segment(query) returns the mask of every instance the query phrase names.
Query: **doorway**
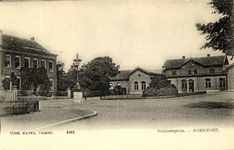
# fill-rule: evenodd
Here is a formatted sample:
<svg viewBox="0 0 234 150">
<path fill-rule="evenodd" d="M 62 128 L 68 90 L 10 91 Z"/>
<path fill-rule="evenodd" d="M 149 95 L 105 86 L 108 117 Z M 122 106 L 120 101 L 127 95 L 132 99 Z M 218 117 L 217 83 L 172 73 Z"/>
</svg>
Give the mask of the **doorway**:
<svg viewBox="0 0 234 150">
<path fill-rule="evenodd" d="M 189 80 L 189 92 L 194 92 L 194 80 L 190 79 Z"/>
</svg>

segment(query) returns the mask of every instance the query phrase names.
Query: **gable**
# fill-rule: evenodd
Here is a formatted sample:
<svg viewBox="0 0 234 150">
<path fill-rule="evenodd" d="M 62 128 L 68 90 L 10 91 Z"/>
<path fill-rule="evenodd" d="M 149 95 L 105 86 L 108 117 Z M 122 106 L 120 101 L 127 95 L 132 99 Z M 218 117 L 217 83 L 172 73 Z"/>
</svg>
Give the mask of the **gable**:
<svg viewBox="0 0 234 150">
<path fill-rule="evenodd" d="M 146 78 L 150 77 L 150 75 L 146 73 L 141 70 L 137 70 L 135 71 L 129 75 L 129 78 L 133 78 L 131 77 L 135 78 L 142 77 L 146 77 Z"/>
<path fill-rule="evenodd" d="M 190 68 L 196 69 L 202 66 L 203 66 L 203 65 L 193 60 L 189 60 L 189 61 L 182 65 L 181 68 L 184 69 L 192 69 Z"/>
<path fill-rule="evenodd" d="M 144 74 L 151 75 L 159 75 L 159 73 L 157 73 L 143 69 L 139 67 L 138 67 L 134 69 L 128 74 L 130 75 L 136 72 L 136 71 L 140 71 L 144 73 Z"/>
<path fill-rule="evenodd" d="M 121 70 L 123 71 L 119 71 L 119 73 L 115 76 L 109 79 L 112 81 L 117 81 L 124 80 L 128 80 L 129 76 L 129 73 L 132 71 L 130 70 Z"/>
</svg>

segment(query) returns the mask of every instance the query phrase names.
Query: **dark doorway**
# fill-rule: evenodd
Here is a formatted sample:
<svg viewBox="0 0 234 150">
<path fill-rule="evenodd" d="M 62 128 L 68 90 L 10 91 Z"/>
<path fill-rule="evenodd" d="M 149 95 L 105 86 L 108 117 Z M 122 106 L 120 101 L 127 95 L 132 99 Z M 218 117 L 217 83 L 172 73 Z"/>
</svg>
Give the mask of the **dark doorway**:
<svg viewBox="0 0 234 150">
<path fill-rule="evenodd" d="M 182 84 L 182 92 L 187 92 L 187 82 L 184 78 L 181 82 Z"/>
<path fill-rule="evenodd" d="M 226 82 L 225 83 L 225 78 L 221 78 L 219 79 L 220 83 L 220 90 L 225 90 L 225 86 Z"/>
<path fill-rule="evenodd" d="M 194 92 L 194 80 L 190 79 L 189 80 L 189 92 Z"/>
</svg>

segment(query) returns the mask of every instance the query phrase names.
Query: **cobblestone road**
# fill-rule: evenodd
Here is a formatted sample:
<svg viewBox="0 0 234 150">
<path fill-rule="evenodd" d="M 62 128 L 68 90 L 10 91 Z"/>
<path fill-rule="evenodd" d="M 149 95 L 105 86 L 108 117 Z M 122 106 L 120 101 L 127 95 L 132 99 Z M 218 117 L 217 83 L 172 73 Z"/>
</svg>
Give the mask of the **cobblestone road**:
<svg viewBox="0 0 234 150">
<path fill-rule="evenodd" d="M 79 108 L 83 108 L 95 110 L 98 112 L 98 116 L 85 120 L 80 121 L 60 127 L 58 130 L 63 130 L 72 129 L 76 130 L 83 129 L 93 130 L 100 129 L 119 129 L 117 128 L 133 129 L 144 128 L 142 129 L 161 128 L 167 128 L 190 127 L 232 127 L 234 124 L 233 117 L 234 119 L 233 103 L 228 101 L 233 101 L 234 96 L 234 92 L 217 92 L 215 93 L 210 93 L 202 95 L 190 96 L 182 97 L 178 98 L 137 100 L 117 100 L 113 101 L 103 100 L 87 100 L 83 103 L 79 104 Z"/>
</svg>

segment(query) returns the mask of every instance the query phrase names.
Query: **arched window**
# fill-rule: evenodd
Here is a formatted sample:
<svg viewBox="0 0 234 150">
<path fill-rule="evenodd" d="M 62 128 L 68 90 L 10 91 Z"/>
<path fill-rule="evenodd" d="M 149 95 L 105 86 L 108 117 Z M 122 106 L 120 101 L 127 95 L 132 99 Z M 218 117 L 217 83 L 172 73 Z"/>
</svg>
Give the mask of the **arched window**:
<svg viewBox="0 0 234 150">
<path fill-rule="evenodd" d="M 39 59 L 35 58 L 33 60 L 33 68 L 38 68 L 38 60 Z"/>
<path fill-rule="evenodd" d="M 5 56 L 5 67 L 7 68 L 11 68 L 11 55 L 7 54 Z"/>
<path fill-rule="evenodd" d="M 146 88 L 146 82 L 144 81 L 141 82 L 142 88 L 142 90 L 145 90 Z"/>
<path fill-rule="evenodd" d="M 30 58 L 29 57 L 25 57 L 24 60 L 24 67 L 30 68 Z"/>
<path fill-rule="evenodd" d="M 19 56 L 15 56 L 15 67 L 16 69 L 20 69 L 21 67 L 21 57 Z"/>
<path fill-rule="evenodd" d="M 182 82 L 182 89 L 187 89 L 187 83 L 185 79 L 184 79 L 180 82 Z"/>
<path fill-rule="evenodd" d="M 46 60 L 43 60 L 42 58 L 41 63 L 41 68 L 45 68 L 46 70 Z"/>
<path fill-rule="evenodd" d="M 134 83 L 134 90 L 138 90 L 138 82 L 136 80 Z"/>
<path fill-rule="evenodd" d="M 7 90 L 11 90 L 11 85 L 10 76 L 8 75 L 6 75 L 4 80 L 2 81 L 4 89 Z"/>
</svg>

